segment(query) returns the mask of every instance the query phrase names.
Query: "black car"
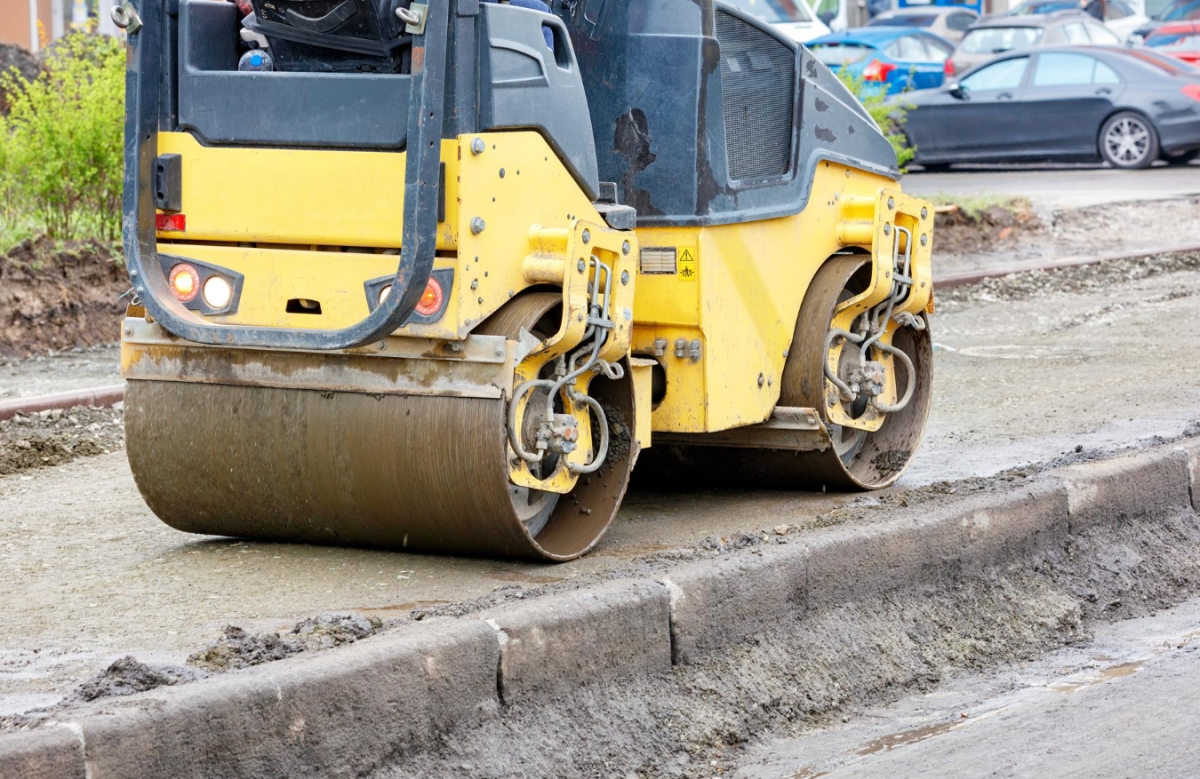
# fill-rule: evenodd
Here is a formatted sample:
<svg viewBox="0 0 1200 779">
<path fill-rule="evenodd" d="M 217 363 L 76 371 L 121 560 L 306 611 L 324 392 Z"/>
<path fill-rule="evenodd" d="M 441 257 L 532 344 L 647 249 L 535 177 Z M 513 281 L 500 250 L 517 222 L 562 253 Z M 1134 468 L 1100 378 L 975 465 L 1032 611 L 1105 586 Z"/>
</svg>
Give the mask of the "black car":
<svg viewBox="0 0 1200 779">
<path fill-rule="evenodd" d="M 904 131 L 916 151 L 914 162 L 928 169 L 958 162 L 1030 160 L 1104 160 L 1119 168 L 1145 168 L 1160 157 L 1170 162 L 1185 162 L 1200 153 L 1200 70 L 1180 61 L 1143 50 L 1083 46 L 1047 48 L 1008 54 L 974 69 L 940 88 L 906 93 L 895 99 L 907 108 Z"/>
</svg>

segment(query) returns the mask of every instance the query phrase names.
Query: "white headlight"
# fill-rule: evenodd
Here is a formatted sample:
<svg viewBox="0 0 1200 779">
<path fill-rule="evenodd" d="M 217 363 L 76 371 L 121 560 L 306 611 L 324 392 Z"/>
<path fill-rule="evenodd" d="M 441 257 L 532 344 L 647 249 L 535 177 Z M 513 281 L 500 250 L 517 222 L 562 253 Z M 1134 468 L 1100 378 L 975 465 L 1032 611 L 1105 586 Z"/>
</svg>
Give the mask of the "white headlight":
<svg viewBox="0 0 1200 779">
<path fill-rule="evenodd" d="M 229 282 L 221 276 L 213 275 L 206 280 L 203 287 L 203 295 L 205 303 L 213 309 L 223 309 L 230 303 L 233 291 Z"/>
<path fill-rule="evenodd" d="M 382 305 L 387 298 L 390 293 L 392 287 L 389 283 L 389 285 L 385 286 L 380 290 L 378 298 L 378 304 Z"/>
</svg>

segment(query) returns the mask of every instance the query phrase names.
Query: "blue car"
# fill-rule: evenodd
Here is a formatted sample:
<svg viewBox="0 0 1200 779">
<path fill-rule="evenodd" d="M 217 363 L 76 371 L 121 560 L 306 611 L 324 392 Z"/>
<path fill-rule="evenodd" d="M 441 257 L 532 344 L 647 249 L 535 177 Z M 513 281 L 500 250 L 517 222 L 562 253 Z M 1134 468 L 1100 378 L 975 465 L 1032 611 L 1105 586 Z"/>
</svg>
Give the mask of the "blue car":
<svg viewBox="0 0 1200 779">
<path fill-rule="evenodd" d="M 944 78 L 944 63 L 954 49 L 953 45 L 938 36 L 908 27 L 892 27 L 881 26 L 854 29 L 817 38 L 806 44 L 815 56 L 836 73 L 845 67 L 851 73 L 862 78 L 868 90 L 894 94 L 911 89 L 927 89 L 941 86 Z"/>
</svg>

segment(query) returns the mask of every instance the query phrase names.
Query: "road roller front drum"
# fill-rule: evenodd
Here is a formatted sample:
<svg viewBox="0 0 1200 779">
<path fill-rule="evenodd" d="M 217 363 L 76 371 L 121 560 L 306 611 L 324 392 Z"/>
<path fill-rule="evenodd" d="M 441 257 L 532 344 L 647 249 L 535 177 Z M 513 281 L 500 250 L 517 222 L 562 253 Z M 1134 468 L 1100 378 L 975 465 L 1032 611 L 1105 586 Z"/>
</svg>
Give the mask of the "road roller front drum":
<svg viewBox="0 0 1200 779">
<path fill-rule="evenodd" d="M 926 423 L 931 398 L 932 348 L 929 329 L 924 314 L 900 325 L 888 316 L 879 324 L 889 332 L 838 333 L 832 324 L 841 307 L 864 291 L 870 276 L 870 257 L 862 253 L 831 257 L 818 271 L 805 296 L 781 382 L 780 405 L 818 408 L 833 445 L 825 450 L 799 453 L 796 464 L 808 472 L 801 477 L 807 483 L 819 483 L 824 489 L 876 489 L 890 485 L 900 477 L 914 457 Z M 841 390 L 851 376 L 863 381 L 864 363 L 893 372 L 894 403 L 885 403 L 874 389 L 860 387 L 847 398 Z M 837 408 L 856 421 L 872 414 L 880 424 L 873 432 L 840 422 L 833 415 Z M 854 319 L 858 322 L 878 308 L 887 315 L 886 302 Z M 866 342 L 867 355 L 859 349 Z"/>
<path fill-rule="evenodd" d="M 779 408 L 815 409 L 829 438 L 823 447 L 801 451 L 706 444 L 703 436 L 690 436 L 696 444 L 660 443 L 648 452 L 639 471 L 637 483 L 730 487 L 761 486 L 784 489 L 857 490 L 879 489 L 893 484 L 911 463 L 923 433 L 931 401 L 932 348 L 926 315 L 887 322 L 889 343 L 882 338 L 868 345 L 868 363 L 880 363 L 885 370 L 893 372 L 894 403 L 875 402 L 869 391 L 844 400 L 830 374 L 841 380 L 862 368 L 859 349 L 846 349 L 847 340 L 834 337 L 834 320 L 843 306 L 861 294 L 871 278 L 871 255 L 856 253 L 832 256 L 820 266 L 804 297 L 780 382 Z M 868 430 L 839 422 L 844 415 L 856 421 L 872 414 L 876 429 Z M 859 348 L 870 335 L 855 342 Z"/>
</svg>

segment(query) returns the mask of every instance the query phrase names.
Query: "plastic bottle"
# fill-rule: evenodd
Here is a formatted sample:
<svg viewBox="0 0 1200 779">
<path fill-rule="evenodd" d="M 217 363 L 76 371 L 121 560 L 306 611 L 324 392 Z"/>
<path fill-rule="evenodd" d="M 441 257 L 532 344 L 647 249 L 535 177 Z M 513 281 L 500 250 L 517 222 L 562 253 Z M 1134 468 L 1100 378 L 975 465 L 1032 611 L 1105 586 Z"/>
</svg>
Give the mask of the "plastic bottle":
<svg viewBox="0 0 1200 779">
<path fill-rule="evenodd" d="M 273 71 L 273 61 L 269 51 L 258 49 L 253 49 L 244 53 L 240 59 L 238 66 L 238 71 L 249 71 L 254 72 Z"/>
</svg>

